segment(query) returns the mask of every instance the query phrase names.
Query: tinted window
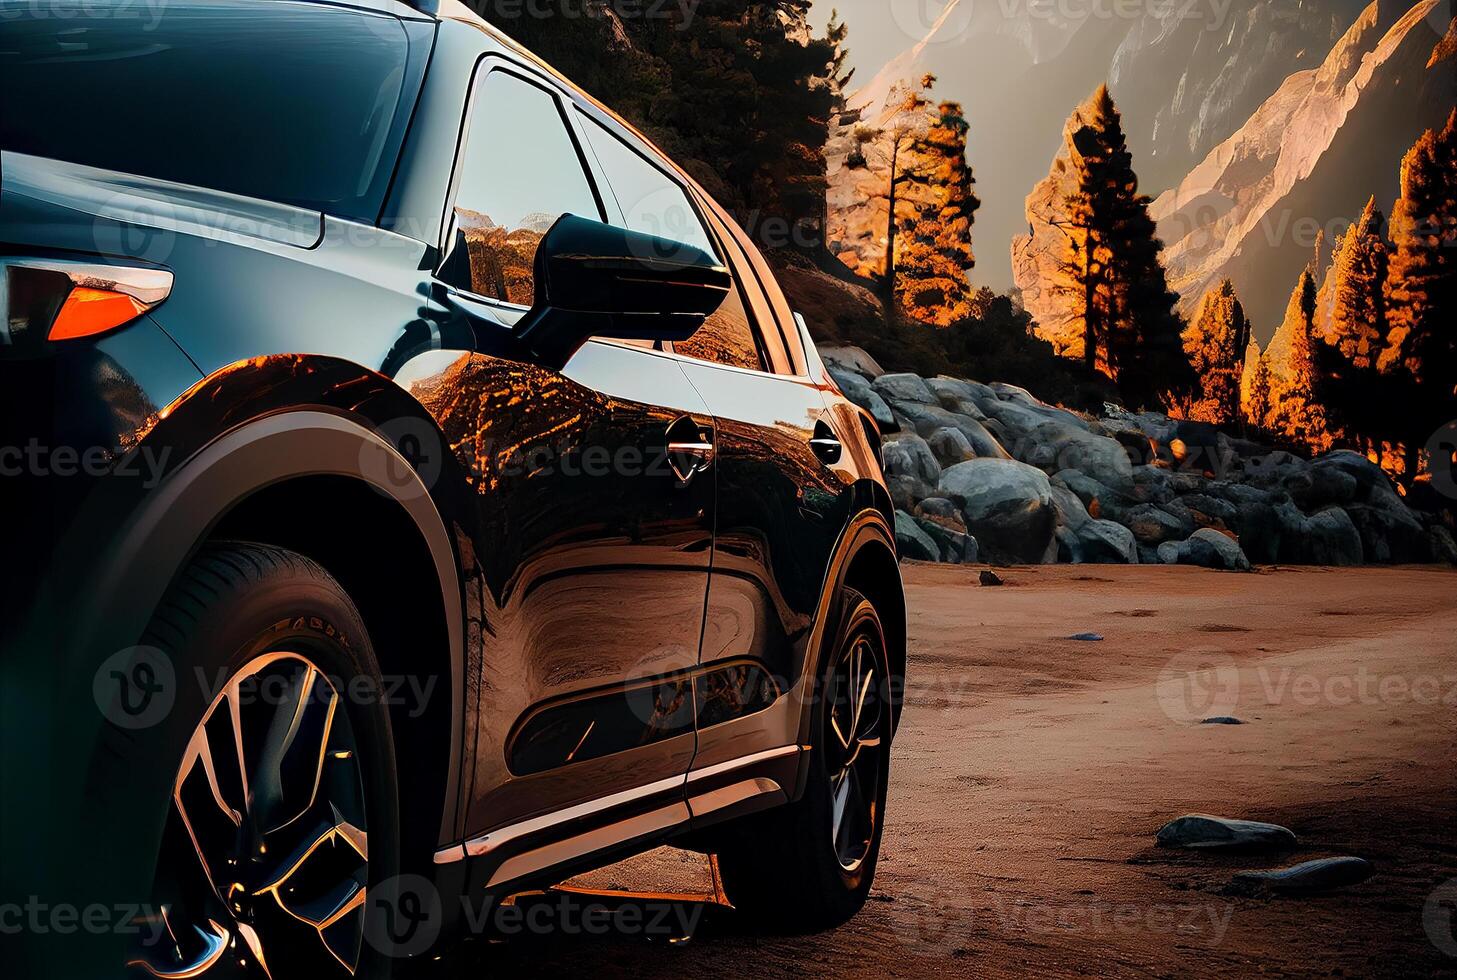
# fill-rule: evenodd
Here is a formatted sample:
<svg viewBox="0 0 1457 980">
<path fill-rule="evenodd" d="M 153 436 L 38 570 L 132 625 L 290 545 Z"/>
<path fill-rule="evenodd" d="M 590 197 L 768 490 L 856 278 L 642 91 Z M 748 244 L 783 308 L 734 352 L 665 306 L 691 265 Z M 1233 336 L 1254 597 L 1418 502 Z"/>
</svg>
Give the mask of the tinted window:
<svg viewBox="0 0 1457 980">
<path fill-rule="evenodd" d="M 623 215 L 626 228 L 689 244 L 717 256 L 722 251 L 714 245 L 681 185 L 595 121 L 585 120 L 584 128 Z M 762 371 L 762 356 L 740 290 L 731 290 L 721 306 L 690 339 L 672 344 L 675 352 L 707 361 Z"/>
<path fill-rule="evenodd" d="M 0 145 L 9 150 L 281 202 L 371 222 L 377 218 L 414 95 L 405 85 L 408 45 L 404 28 L 396 18 L 312 4 L 222 2 L 168 4 L 153 18 L 144 4 L 114 11 L 118 16 L 30 17 L 7 5 L 0 51 L 0 89 L 6 105 L 0 115 Z M 103 0 L 86 9 L 107 9 Z"/>
<path fill-rule="evenodd" d="M 478 295 L 527 306 L 534 297 L 533 265 L 536 249 L 545 232 L 564 212 L 601 221 L 600 210 L 555 97 L 541 87 L 501 71 L 492 71 L 477 86 L 455 200 L 452 254 L 441 275 Z"/>
</svg>

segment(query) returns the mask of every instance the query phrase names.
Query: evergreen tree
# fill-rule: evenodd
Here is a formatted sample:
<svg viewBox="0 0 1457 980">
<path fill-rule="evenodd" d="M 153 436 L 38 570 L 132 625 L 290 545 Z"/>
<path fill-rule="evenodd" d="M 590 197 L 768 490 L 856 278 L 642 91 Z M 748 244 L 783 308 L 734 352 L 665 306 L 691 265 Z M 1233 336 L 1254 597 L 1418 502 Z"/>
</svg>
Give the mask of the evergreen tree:
<svg viewBox="0 0 1457 980">
<path fill-rule="evenodd" d="M 1187 414 L 1192 419 L 1218 424 L 1227 424 L 1241 417 L 1241 389 L 1245 352 L 1251 341 L 1251 327 L 1231 281 L 1226 279 L 1202 298 L 1194 322 L 1182 337 L 1190 363 L 1199 381 L 1200 396 L 1190 402 Z"/>
<path fill-rule="evenodd" d="M 1169 288 L 1159 256 L 1163 248 L 1148 210 L 1151 199 L 1141 194 L 1118 111 L 1105 84 L 1095 92 L 1068 144 L 1075 185 L 1064 205 L 1065 219 L 1059 223 L 1067 233 L 1067 250 L 1063 264 L 1068 280 L 1061 289 L 1071 295 L 1085 323 L 1084 359 L 1089 366 L 1107 371 L 1131 405 L 1149 405 L 1187 395 L 1195 381 L 1182 344 L 1183 323 L 1174 311 L 1178 298 Z"/>
<path fill-rule="evenodd" d="M 843 95 L 848 90 L 855 71 L 853 67 L 847 70 L 845 66 L 849 53 L 846 42 L 849 26 L 839 19 L 838 10 L 833 8 L 826 30 L 825 43 L 831 51 L 826 73 L 826 77 L 834 99 L 832 109 L 838 111 L 843 108 L 844 102 Z"/>
<path fill-rule="evenodd" d="M 896 297 L 912 318 L 944 327 L 970 314 L 968 273 L 974 264 L 971 236 L 974 214 L 980 203 L 973 190 L 974 179 L 966 160 L 967 125 L 959 102 L 941 102 L 935 122 L 912 143 L 911 151 L 918 159 L 917 170 L 924 199 L 915 205 L 915 217 L 909 222 L 902 250 L 897 257 Z"/>
<path fill-rule="evenodd" d="M 1241 398 L 1241 416 L 1248 425 L 1256 429 L 1264 429 L 1270 412 L 1271 402 L 1271 378 L 1267 360 L 1257 341 L 1252 339 L 1246 349 L 1240 390 Z"/>
<path fill-rule="evenodd" d="M 619 17 L 610 4 L 588 3 L 585 9 L 571 0 L 540 0 L 542 16 L 521 16 L 520 6 L 500 0 L 470 0 L 485 17 L 561 70 L 645 132 L 751 228 L 768 216 L 812 232 L 822 226 L 826 182 L 824 154 L 829 118 L 839 94 L 832 80 L 843 71 L 843 24 L 837 24 L 838 40 L 811 37 L 803 28 L 810 0 L 722 0 L 692 8 L 664 7 L 660 17 Z M 804 234 L 791 239 L 804 244 Z"/>
<path fill-rule="evenodd" d="M 1283 371 L 1271 389 L 1271 405 L 1267 423 L 1268 428 L 1294 442 L 1302 442 L 1317 450 L 1327 449 L 1331 442 L 1326 414 L 1317 396 L 1321 383 L 1317 363 L 1314 333 L 1316 290 L 1312 266 L 1306 266 L 1288 304 L 1282 331 L 1288 331 L 1290 345 Z"/>
<path fill-rule="evenodd" d="M 895 107 L 889 119 L 880 127 L 857 127 L 855 137 L 861 149 L 859 155 L 864 164 L 885 172 L 885 185 L 880 195 L 886 202 L 885 255 L 880 287 L 889 309 L 895 297 L 901 248 L 898 238 L 901 228 L 914 223 L 922 199 L 919 192 L 927 184 L 930 174 L 928 163 L 915 149 L 934 121 L 926 95 L 936 83 L 935 75 L 922 76 L 918 89 L 900 85 L 893 89 L 889 100 Z"/>
<path fill-rule="evenodd" d="M 1371 199 L 1358 219 L 1337 241 L 1332 263 L 1320 297 L 1314 348 L 1319 384 L 1316 395 L 1326 409 L 1331 432 L 1367 451 L 1373 450 L 1388 422 L 1373 407 L 1381 400 L 1376 396 L 1382 383 L 1375 366 L 1384 346 L 1387 329 L 1384 290 L 1389 256 L 1383 234 L 1384 217 Z"/>
<path fill-rule="evenodd" d="M 1372 198 L 1366 205 L 1360 217 L 1339 240 L 1331 269 L 1331 314 L 1326 339 L 1338 349 L 1343 359 L 1358 369 L 1373 368 L 1384 344 L 1387 330 L 1384 290 L 1387 271 L 1387 250 L 1384 238 L 1384 218 Z"/>
<path fill-rule="evenodd" d="M 1392 213 L 1391 232 L 1394 248 L 1390 258 L 1385 294 L 1390 329 L 1378 365 L 1383 374 L 1396 374 L 1410 382 L 1411 392 L 1404 411 L 1406 423 L 1398 434 L 1406 449 L 1406 479 L 1415 478 L 1421 449 L 1430 433 L 1457 413 L 1457 112 L 1455 108 L 1442 131 L 1426 131 L 1402 159 L 1401 194 Z"/>
</svg>

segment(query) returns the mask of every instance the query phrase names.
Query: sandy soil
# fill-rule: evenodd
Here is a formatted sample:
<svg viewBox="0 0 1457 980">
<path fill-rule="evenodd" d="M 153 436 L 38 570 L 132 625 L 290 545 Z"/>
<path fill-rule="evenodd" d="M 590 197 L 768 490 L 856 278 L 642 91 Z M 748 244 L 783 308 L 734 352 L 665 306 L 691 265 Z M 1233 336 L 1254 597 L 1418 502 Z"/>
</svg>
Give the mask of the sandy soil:
<svg viewBox="0 0 1457 980">
<path fill-rule="evenodd" d="M 1241 576 L 1184 568 L 1066 566 L 1002 570 L 1004 587 L 978 588 L 975 568 L 912 565 L 903 568 L 911 611 L 909 703 L 894 751 L 888 821 L 876 886 L 862 914 L 834 933 L 790 939 L 745 936 L 726 910 L 680 901 L 674 910 L 696 926 L 687 942 L 562 935 L 466 947 L 450 959 L 447 974 L 469 976 L 502 970 L 540 975 L 661 977 L 1137 975 L 1457 975 L 1457 573 L 1428 569 L 1282 569 Z M 1303 847 L 1282 859 L 1155 850 L 1152 835 L 1163 822 L 1189 811 L 1273 821 L 1294 829 Z M 1375 862 L 1378 874 L 1367 882 L 1315 898 L 1246 897 L 1226 888 L 1233 872 L 1337 854 L 1356 854 Z M 698 893 L 712 890 L 705 858 L 665 849 L 578 880 L 576 886 Z M 1210 715 L 1236 715 L 1243 726 L 1198 724 Z M 1084 631 L 1103 635 L 1101 642 L 1066 639 Z"/>
</svg>

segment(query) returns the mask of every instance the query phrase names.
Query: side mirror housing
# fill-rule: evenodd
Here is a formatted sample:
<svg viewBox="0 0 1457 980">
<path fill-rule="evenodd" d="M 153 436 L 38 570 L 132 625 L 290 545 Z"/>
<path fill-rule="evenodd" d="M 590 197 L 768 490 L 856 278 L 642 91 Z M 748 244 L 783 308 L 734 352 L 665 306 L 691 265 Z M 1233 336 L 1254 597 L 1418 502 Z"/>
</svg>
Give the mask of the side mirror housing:
<svg viewBox="0 0 1457 980">
<path fill-rule="evenodd" d="M 538 244 L 534 262 L 535 298 L 532 306 L 515 328 L 516 339 L 531 359 L 548 367 L 561 368 L 590 337 L 667 341 L 687 339 L 719 307 L 733 283 L 728 270 L 711 255 L 691 245 L 624 229 L 566 213 L 553 224 Z"/>
</svg>

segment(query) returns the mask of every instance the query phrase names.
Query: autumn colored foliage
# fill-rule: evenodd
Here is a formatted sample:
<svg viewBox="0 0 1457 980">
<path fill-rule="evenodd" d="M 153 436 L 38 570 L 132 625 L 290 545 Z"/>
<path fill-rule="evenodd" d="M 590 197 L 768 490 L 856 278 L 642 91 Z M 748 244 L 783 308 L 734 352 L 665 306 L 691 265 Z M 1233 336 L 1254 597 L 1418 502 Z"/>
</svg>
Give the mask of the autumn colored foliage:
<svg viewBox="0 0 1457 980">
<path fill-rule="evenodd" d="M 1241 408 L 1241 383 L 1244 372 L 1246 352 L 1251 342 L 1251 325 L 1237 296 L 1232 282 L 1226 279 L 1202 299 L 1194 321 L 1182 336 L 1191 365 L 1199 381 L 1199 393 L 1189 400 L 1182 414 L 1193 420 L 1225 425 L 1239 421 Z"/>
<path fill-rule="evenodd" d="M 967 123 L 958 102 L 942 101 L 932 124 L 914 142 L 911 149 L 917 160 L 919 194 L 896 256 L 896 299 L 913 319 L 942 327 L 966 318 L 971 313 L 969 273 L 974 264 L 971 234 L 975 211 L 981 205 L 973 190 L 974 179 L 966 160 Z"/>
</svg>

